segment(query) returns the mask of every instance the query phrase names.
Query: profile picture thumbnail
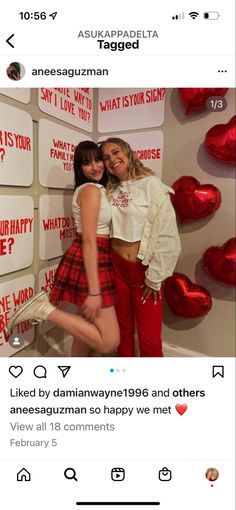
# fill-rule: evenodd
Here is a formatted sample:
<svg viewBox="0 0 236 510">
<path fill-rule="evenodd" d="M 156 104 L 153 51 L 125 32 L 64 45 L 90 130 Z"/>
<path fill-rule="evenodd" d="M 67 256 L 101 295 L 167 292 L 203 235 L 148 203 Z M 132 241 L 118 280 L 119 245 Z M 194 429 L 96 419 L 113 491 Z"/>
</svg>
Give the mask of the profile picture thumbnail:
<svg viewBox="0 0 236 510">
<path fill-rule="evenodd" d="M 21 63 L 17 62 L 13 62 L 7 67 L 6 71 L 8 78 L 14 81 L 18 81 L 22 79 L 23 78 L 25 73 L 25 69 L 23 65 Z"/>
<path fill-rule="evenodd" d="M 208 468 L 205 474 L 205 475 L 207 479 L 207 480 L 212 481 L 212 482 L 217 480 L 219 476 L 219 472 L 216 468 L 210 467 L 212 468 Z"/>
</svg>

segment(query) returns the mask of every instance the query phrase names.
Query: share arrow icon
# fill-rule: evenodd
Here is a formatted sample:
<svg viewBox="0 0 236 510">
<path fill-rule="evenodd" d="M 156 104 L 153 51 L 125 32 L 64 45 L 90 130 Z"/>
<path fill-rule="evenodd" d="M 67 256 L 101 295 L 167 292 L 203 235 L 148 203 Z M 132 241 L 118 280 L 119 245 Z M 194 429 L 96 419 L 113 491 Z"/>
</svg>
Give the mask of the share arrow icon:
<svg viewBox="0 0 236 510">
<path fill-rule="evenodd" d="M 58 367 L 62 373 L 63 378 L 65 378 L 69 371 L 71 367 L 72 366 L 58 366 Z"/>
</svg>

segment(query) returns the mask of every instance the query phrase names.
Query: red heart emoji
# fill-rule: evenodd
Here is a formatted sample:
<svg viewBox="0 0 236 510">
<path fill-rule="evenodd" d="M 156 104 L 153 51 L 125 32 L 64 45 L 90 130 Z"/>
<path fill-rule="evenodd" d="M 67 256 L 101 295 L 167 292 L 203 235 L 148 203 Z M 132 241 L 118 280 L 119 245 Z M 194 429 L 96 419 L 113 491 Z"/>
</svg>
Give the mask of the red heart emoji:
<svg viewBox="0 0 236 510">
<path fill-rule="evenodd" d="M 236 158 L 236 114 L 228 123 L 224 124 L 220 124 L 216 125 L 210 129 L 207 133 L 205 138 L 204 145 L 206 149 L 211 155 L 217 159 L 230 164 L 235 164 Z"/>
<path fill-rule="evenodd" d="M 175 192 L 175 194 L 171 196 L 172 203 L 175 210 L 179 217 L 181 223 L 185 223 L 187 221 L 194 221 L 208 216 L 215 212 L 220 207 L 221 201 L 221 194 L 218 188 L 210 184 L 205 184 L 201 185 L 199 181 L 195 178 L 190 176 L 183 176 L 176 180 L 172 186 Z"/>
<path fill-rule="evenodd" d="M 204 269 L 208 272 L 209 275 L 217 280 L 236 287 L 236 238 L 231 238 L 222 246 L 209 247 L 205 252 L 203 256 Z"/>
<path fill-rule="evenodd" d="M 186 411 L 188 406 L 185 404 L 177 404 L 175 407 L 176 411 L 181 415 L 183 415 Z"/>
<path fill-rule="evenodd" d="M 190 279 L 185 275 L 181 273 L 174 273 L 171 277 L 167 278 L 164 285 L 165 296 L 168 304 L 175 315 L 186 318 L 194 318 L 206 315 L 210 310 L 212 306 L 212 301 L 209 292 L 202 286 L 192 283 Z"/>
<path fill-rule="evenodd" d="M 179 88 L 179 94 L 182 102 L 185 107 L 185 115 L 193 112 L 202 110 L 206 108 L 206 102 L 209 97 L 214 96 L 224 96 L 229 88 Z"/>
</svg>

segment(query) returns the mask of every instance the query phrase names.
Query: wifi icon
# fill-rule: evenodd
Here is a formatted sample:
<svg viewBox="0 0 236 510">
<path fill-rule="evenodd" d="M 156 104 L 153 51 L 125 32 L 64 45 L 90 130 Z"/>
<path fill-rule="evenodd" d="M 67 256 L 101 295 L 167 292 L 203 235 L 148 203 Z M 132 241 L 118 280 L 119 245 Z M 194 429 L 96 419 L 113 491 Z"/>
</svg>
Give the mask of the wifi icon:
<svg viewBox="0 0 236 510">
<path fill-rule="evenodd" d="M 189 13 L 189 15 L 192 19 L 196 19 L 199 14 L 198 12 L 193 11 Z"/>
</svg>

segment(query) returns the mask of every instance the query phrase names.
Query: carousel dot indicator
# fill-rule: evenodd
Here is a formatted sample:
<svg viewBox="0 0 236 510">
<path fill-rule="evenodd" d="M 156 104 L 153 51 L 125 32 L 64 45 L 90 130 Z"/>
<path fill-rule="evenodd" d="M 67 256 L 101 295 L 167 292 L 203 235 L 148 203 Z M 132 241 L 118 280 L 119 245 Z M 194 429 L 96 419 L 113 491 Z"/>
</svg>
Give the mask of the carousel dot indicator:
<svg viewBox="0 0 236 510">
<path fill-rule="evenodd" d="M 117 373 L 126 372 L 126 369 L 122 369 L 118 368 L 117 369 L 113 368 L 111 368 L 109 369 L 110 373 L 114 373 L 115 371 Z"/>
</svg>

